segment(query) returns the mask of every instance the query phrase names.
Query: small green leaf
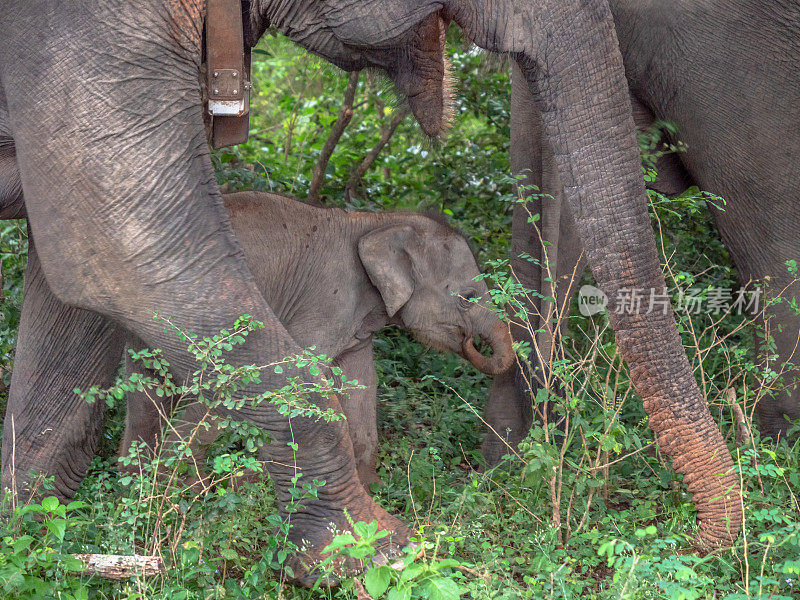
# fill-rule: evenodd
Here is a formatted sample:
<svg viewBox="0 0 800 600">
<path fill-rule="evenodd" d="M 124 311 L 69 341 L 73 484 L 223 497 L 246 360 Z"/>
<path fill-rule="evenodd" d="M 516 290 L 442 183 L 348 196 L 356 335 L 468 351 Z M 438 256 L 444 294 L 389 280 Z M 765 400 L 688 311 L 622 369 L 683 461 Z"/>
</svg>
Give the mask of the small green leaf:
<svg viewBox="0 0 800 600">
<path fill-rule="evenodd" d="M 331 552 L 339 549 L 348 544 L 356 543 L 356 539 L 350 534 L 340 534 L 335 536 L 329 545 L 325 547 L 321 552 L 325 553 Z"/>
<path fill-rule="evenodd" d="M 429 596 L 430 600 L 458 600 L 464 591 L 451 579 L 443 577 L 434 577 L 426 581 L 425 585 L 429 592 Z"/>
<path fill-rule="evenodd" d="M 411 596 L 411 592 L 409 588 L 405 587 L 394 587 L 388 592 L 387 600 L 410 600 Z"/>
<path fill-rule="evenodd" d="M 18 554 L 27 549 L 35 539 L 31 536 L 27 535 L 23 535 L 23 536 L 14 541 L 13 546 L 14 553 Z"/>
<path fill-rule="evenodd" d="M 64 519 L 59 518 L 47 521 L 46 525 L 47 529 L 55 535 L 59 541 L 63 540 L 65 534 L 67 523 L 68 522 Z"/>
<path fill-rule="evenodd" d="M 51 496 L 44 499 L 41 504 L 42 508 L 49 512 L 52 512 L 56 510 L 60 504 L 58 498 Z"/>
<path fill-rule="evenodd" d="M 387 566 L 375 567 L 367 571 L 364 578 L 364 583 L 368 592 L 373 598 L 377 598 L 385 593 L 388 588 L 391 578 L 391 569 Z"/>
<path fill-rule="evenodd" d="M 424 569 L 423 565 L 419 564 L 409 564 L 406 569 L 402 572 L 400 580 L 403 583 L 407 582 L 413 579 L 419 575 Z"/>
<path fill-rule="evenodd" d="M 87 568 L 83 563 L 76 558 L 72 556 L 68 555 L 62 555 L 59 562 L 62 569 L 66 571 L 70 571 L 79 572 L 83 571 Z"/>
<path fill-rule="evenodd" d="M 233 561 L 237 560 L 239 557 L 238 553 L 234 549 L 230 548 L 225 548 L 220 551 L 220 555 L 223 559 Z"/>
</svg>

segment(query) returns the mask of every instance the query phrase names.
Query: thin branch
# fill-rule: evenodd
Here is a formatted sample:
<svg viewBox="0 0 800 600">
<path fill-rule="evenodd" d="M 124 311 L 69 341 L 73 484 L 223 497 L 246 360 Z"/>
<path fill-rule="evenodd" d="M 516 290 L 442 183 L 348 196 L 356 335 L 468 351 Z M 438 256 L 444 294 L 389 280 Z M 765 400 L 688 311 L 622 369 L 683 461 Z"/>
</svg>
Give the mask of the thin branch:
<svg viewBox="0 0 800 600">
<path fill-rule="evenodd" d="M 360 72 L 356 71 L 351 73 L 345 91 L 343 103 L 332 129 L 322 148 L 319 159 L 314 169 L 307 199 L 309 203 L 320 204 L 320 191 L 323 184 L 326 170 L 330 159 L 341 137 L 352 118 L 354 110 L 353 105 Z"/>
<path fill-rule="evenodd" d="M 410 112 L 410 109 L 406 106 L 396 112 L 393 116 L 388 126 L 383 129 L 381 137 L 377 144 L 369 151 L 361 163 L 351 174 L 347 182 L 345 194 L 348 199 L 352 196 L 355 190 L 360 183 L 362 178 L 371 167 L 384 147 L 388 144 L 392 136 L 400 124 Z"/>
</svg>

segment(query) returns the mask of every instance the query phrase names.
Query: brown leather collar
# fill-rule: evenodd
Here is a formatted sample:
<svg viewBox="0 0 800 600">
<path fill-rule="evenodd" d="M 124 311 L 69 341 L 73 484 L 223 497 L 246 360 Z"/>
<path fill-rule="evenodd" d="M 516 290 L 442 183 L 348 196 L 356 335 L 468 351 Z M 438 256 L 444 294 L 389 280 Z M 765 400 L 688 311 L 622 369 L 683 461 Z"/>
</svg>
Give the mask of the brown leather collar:
<svg viewBox="0 0 800 600">
<path fill-rule="evenodd" d="M 250 43 L 250 0 L 207 0 L 207 8 L 205 26 L 206 85 L 208 102 L 206 109 L 212 120 L 210 142 L 214 149 L 243 143 L 247 140 L 249 127 L 250 71 Z"/>
</svg>

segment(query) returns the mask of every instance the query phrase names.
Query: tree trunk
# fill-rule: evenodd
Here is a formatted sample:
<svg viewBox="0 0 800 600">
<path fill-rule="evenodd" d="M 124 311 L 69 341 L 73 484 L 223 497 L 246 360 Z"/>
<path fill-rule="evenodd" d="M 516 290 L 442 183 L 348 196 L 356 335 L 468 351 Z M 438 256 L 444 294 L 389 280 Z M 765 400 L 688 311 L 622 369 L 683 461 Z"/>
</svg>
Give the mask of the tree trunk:
<svg viewBox="0 0 800 600">
<path fill-rule="evenodd" d="M 307 198 L 308 203 L 320 205 L 320 193 L 329 161 L 342 135 L 352 119 L 353 113 L 353 106 L 360 72 L 351 72 L 347 85 L 342 106 L 339 112 L 337 119 L 334 123 L 329 136 L 326 140 L 321 151 L 319 159 L 314 170 Z"/>
</svg>

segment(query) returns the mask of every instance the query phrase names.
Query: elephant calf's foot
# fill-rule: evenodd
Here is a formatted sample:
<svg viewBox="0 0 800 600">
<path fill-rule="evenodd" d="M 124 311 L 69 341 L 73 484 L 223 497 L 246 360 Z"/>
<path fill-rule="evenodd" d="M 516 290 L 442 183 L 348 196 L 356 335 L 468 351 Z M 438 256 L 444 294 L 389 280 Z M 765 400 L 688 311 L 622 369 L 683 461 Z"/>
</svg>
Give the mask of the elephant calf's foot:
<svg viewBox="0 0 800 600">
<path fill-rule="evenodd" d="M 370 565 L 393 565 L 403 554 L 403 548 L 411 545 L 409 541 L 412 532 L 407 526 L 374 503 L 368 496 L 364 495 L 357 503 L 349 503 L 345 511 L 330 512 L 330 517 L 326 519 L 318 514 L 298 513 L 292 516 L 289 540 L 298 545 L 299 551 L 287 562 L 292 572 L 291 582 L 306 587 L 312 587 L 322 576 L 324 585 L 337 585 L 343 578 L 357 575 Z M 357 538 L 350 521 L 354 523 L 362 522 L 366 523 L 377 522 L 377 531 L 388 531 L 389 535 L 373 542 L 376 553 L 363 559 L 342 556 L 321 567 L 319 566 L 330 554 L 323 551 L 338 534 L 351 533 Z"/>
</svg>

